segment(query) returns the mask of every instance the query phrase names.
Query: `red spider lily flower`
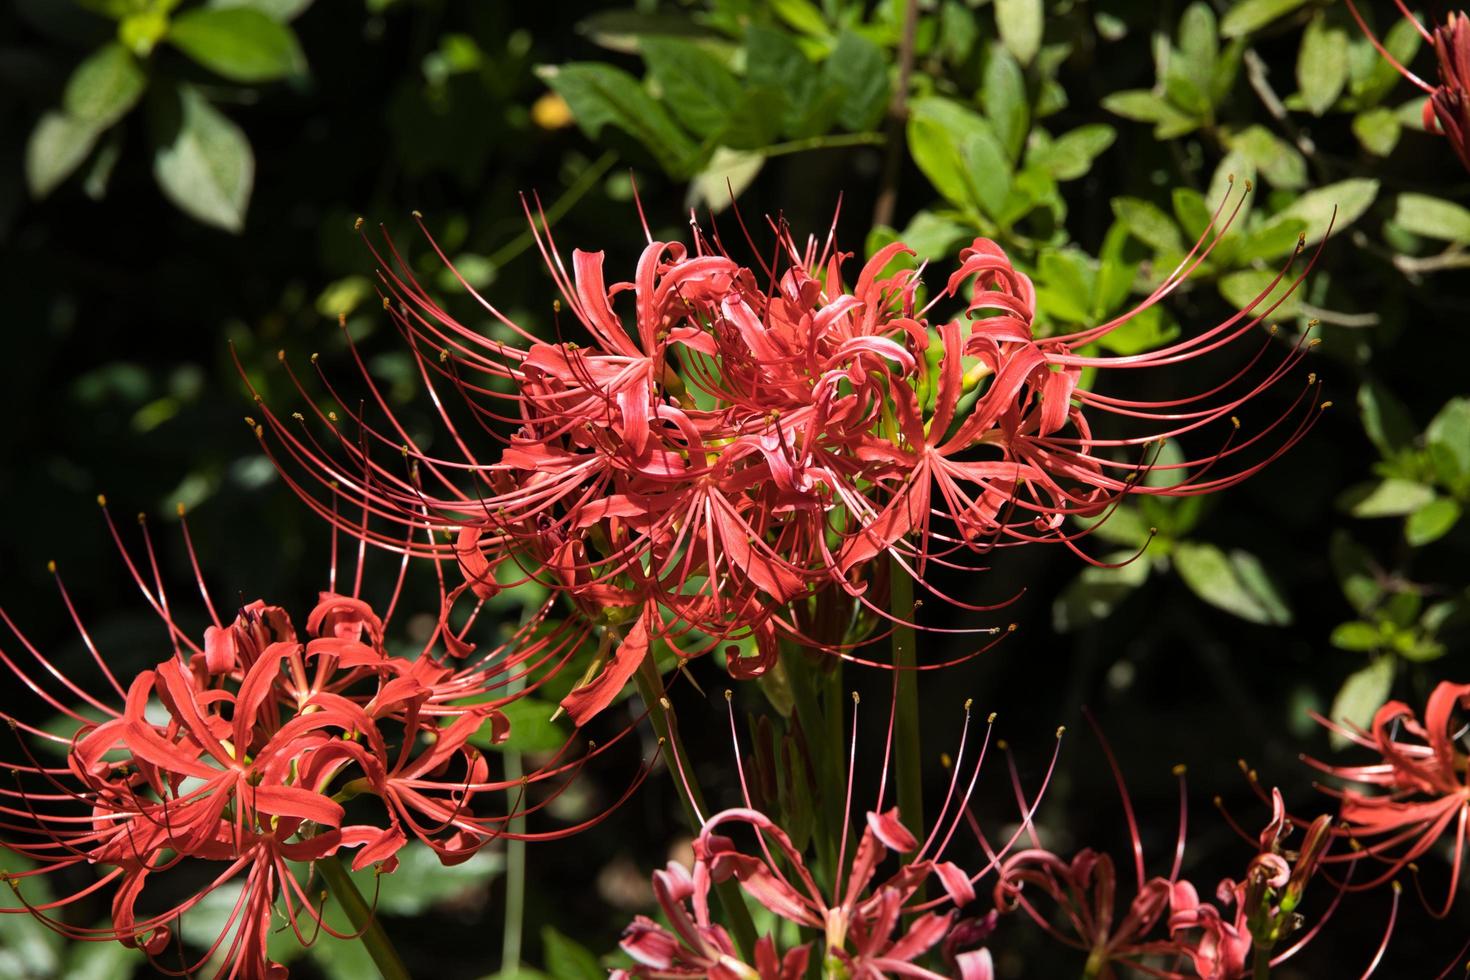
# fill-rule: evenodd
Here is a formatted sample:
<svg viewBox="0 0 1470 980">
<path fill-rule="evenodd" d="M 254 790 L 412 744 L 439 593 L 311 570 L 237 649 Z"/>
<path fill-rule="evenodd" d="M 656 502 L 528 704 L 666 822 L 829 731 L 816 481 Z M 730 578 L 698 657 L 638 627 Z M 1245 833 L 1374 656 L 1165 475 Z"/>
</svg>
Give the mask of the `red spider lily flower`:
<svg viewBox="0 0 1470 980">
<path fill-rule="evenodd" d="M 1470 19 L 1463 12 L 1449 11 L 1443 24 L 1436 25 L 1432 33 L 1426 29 L 1401 0 L 1394 0 L 1395 5 L 1405 19 L 1411 23 L 1422 38 L 1431 45 L 1436 57 L 1440 81 L 1439 86 L 1432 85 L 1401 63 L 1388 51 L 1366 23 L 1352 0 L 1348 0 L 1348 7 L 1363 32 L 1379 53 L 1404 77 L 1426 94 L 1423 116 L 1424 127 L 1431 132 L 1437 130 L 1443 134 L 1464 166 L 1470 170 Z"/>
<path fill-rule="evenodd" d="M 969 733 L 967 704 L 966 722 L 945 802 L 929 835 L 921 842 L 901 822 L 897 808 L 882 809 L 889 753 L 885 750 L 879 795 L 848 862 L 853 786 L 850 772 L 837 865 L 839 880 L 828 893 L 817 883 L 802 853 L 775 820 L 753 807 L 737 745 L 736 760 L 747 805 L 704 817 L 694 845 L 695 865 L 692 873 L 676 865 L 654 875 L 655 893 L 671 925 L 667 928 L 641 916 L 625 932 L 621 946 L 640 964 L 628 974 L 635 977 L 718 976 L 779 980 L 804 973 L 813 952 L 833 975 L 872 978 L 891 976 L 937 978 L 942 976 L 916 962 L 947 940 L 943 954 L 965 980 L 992 980 L 993 965 L 988 951 L 960 947 L 985 941 L 994 923 L 959 922 L 959 910 L 976 898 L 975 884 L 997 867 L 1028 825 L 1036 807 L 1029 808 L 1023 824 L 978 873 L 968 873 L 944 857 L 961 822 L 969 818 L 969 804 L 990 739 L 989 725 L 966 786 L 959 787 Z M 707 894 L 711 884 L 732 879 L 754 900 L 778 917 L 821 934 L 819 948 L 804 943 L 779 957 L 769 935 L 756 946 L 754 966 L 741 961 L 725 931 L 711 920 Z M 755 845 L 742 848 L 728 833 L 737 828 L 753 833 Z M 925 900 L 922 889 L 931 878 L 937 879 L 944 896 Z M 897 870 L 883 878 L 878 871 L 889 857 L 898 860 Z M 1057 759 L 1055 751 L 1037 796 L 1044 793 Z"/>
<path fill-rule="evenodd" d="M 261 403 L 263 444 L 289 483 L 323 517 L 364 542 L 412 556 L 459 563 L 472 594 L 485 599 L 508 577 L 541 581 L 577 610 L 588 631 L 611 635 L 564 706 L 579 725 L 607 706 L 655 643 L 667 643 L 684 659 L 753 640 L 757 655 L 730 662 L 736 676 L 758 674 L 771 664 L 781 637 L 848 656 L 861 635 L 821 641 L 801 629 L 804 608 L 835 587 L 878 619 L 895 618 L 867 597 L 885 553 L 927 588 L 926 570 L 1004 545 L 1057 540 L 1079 551 L 1066 517 L 1104 515 L 1125 493 L 1200 494 L 1223 489 L 1259 470 L 1301 437 L 1317 417 L 1317 385 L 1309 382 L 1288 414 L 1243 437 L 1236 415 L 1250 400 L 1283 380 L 1310 346 L 1303 340 L 1269 365 L 1270 339 L 1257 329 L 1285 297 L 1263 302 L 1278 285 L 1299 285 L 1290 263 L 1245 311 L 1161 350 L 1124 357 L 1091 356 L 1087 347 L 1167 297 L 1207 258 L 1238 210 L 1227 200 L 1185 258 L 1133 312 L 1070 336 L 1034 337 L 1034 288 L 995 242 L 977 238 L 933 303 L 917 308 L 918 271 L 884 272 L 906 248 L 896 242 L 866 261 L 849 289 L 831 236 L 800 249 L 787 229 L 774 223 L 777 257 L 755 271 L 731 261 L 716 234 L 694 229 L 694 247 L 649 240 L 631 281 L 607 284 L 602 253 L 574 251 L 569 272 L 549 234 L 527 215 L 563 303 L 589 342 L 539 340 L 474 294 L 514 344 L 484 335 L 452 318 L 414 279 L 390 240 L 378 257 L 385 307 L 405 338 L 454 451 L 432 456 L 417 444 L 367 377 L 387 424 L 375 422 L 324 384 L 344 414 L 311 409 L 332 435 L 325 442 Z M 1110 375 L 1175 365 L 1244 344 L 1262 342 L 1238 372 L 1203 392 L 1156 402 L 1080 389 L 1084 368 Z M 1213 454 L 1162 467 L 1149 457 L 1159 441 L 1213 427 L 1226 433 Z M 1098 430 L 1104 417 L 1145 430 L 1114 439 Z M 1193 474 L 1170 484 L 1140 478 L 1164 469 Z M 449 411 L 442 389 L 462 395 L 467 417 Z M 933 311 L 946 300 L 966 307 L 948 320 Z M 995 609 L 944 596 L 965 609 Z M 385 450 L 407 461 L 384 463 Z"/>
<path fill-rule="evenodd" d="M 0 849 L 26 858 L 33 867 L 4 876 L 24 908 L 70 939 L 118 941 L 157 957 L 170 942 L 180 919 L 214 890 L 234 882 L 242 890 L 217 941 L 185 974 L 221 955 L 220 976 L 262 977 L 283 974 L 266 959 L 265 942 L 282 917 L 305 945 L 318 929 L 335 935 L 308 891 L 313 862 L 351 848 L 354 868 L 393 872 L 402 846 L 417 838 L 447 864 L 464 861 L 494 837 L 555 838 L 600 821 L 602 813 L 568 830 L 509 834 L 509 815 L 476 812 L 512 790 L 523 798 L 514 815 L 534 813 L 549 801 L 527 802 L 524 797 L 543 783 L 556 795 L 581 765 L 560 753 L 528 777 L 497 780 L 470 738 L 483 730 L 495 742 L 510 731 L 497 694 L 502 663 L 450 666 L 431 640 L 415 660 L 394 656 L 383 646 L 388 620 L 356 595 L 322 592 L 299 637 L 285 609 L 258 601 L 243 605 L 233 622 L 221 620 L 200 577 L 200 589 L 211 624 L 197 643 L 176 619 L 145 524 L 146 566 L 130 555 L 109 515 L 106 520 L 133 579 L 166 628 L 168 656 L 124 685 L 94 643 L 58 574 L 57 586 L 104 685 L 100 696 L 69 676 L 29 640 L 3 608 L 0 618 L 20 645 L 14 654 L 0 646 L 0 661 L 37 703 L 0 712 L 18 736 L 24 761 L 6 763 L 15 785 L 0 788 Z M 102 877 L 56 900 L 36 904 L 25 897 L 26 879 L 90 864 Z M 50 914 L 101 891 L 112 892 L 112 923 L 98 928 L 81 928 Z M 34 708 L 56 710 L 74 726 L 70 737 L 50 732 L 18 713 Z M 31 741 L 65 754 L 65 765 L 46 765 L 31 752 Z"/>
<path fill-rule="evenodd" d="M 1385 792 L 1367 793 L 1355 788 L 1322 789 L 1339 800 L 1343 832 L 1361 845 L 1361 855 L 1383 862 L 1386 868 L 1371 880 L 1351 886 L 1355 889 L 1369 889 L 1389 880 L 1449 835 L 1453 846 L 1451 879 L 1444 902 L 1430 910 L 1437 918 L 1447 916 L 1457 893 L 1470 829 L 1470 756 L 1461 743 L 1465 720 L 1459 713 L 1470 707 L 1470 686 L 1441 682 L 1428 697 L 1422 723 L 1412 708 L 1400 701 L 1390 701 L 1378 709 L 1367 731 L 1317 718 L 1319 722 L 1358 745 L 1374 751 L 1383 761 L 1363 765 L 1333 766 L 1311 759 L 1304 760 L 1322 771 L 1351 782 L 1379 788 Z"/>
</svg>

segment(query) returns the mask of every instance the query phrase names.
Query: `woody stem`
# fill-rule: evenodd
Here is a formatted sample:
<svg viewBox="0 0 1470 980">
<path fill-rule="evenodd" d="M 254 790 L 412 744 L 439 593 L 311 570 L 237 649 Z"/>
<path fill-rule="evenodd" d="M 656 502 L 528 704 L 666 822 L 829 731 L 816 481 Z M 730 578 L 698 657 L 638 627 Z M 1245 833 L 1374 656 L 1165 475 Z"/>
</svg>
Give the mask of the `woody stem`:
<svg viewBox="0 0 1470 980">
<path fill-rule="evenodd" d="M 678 795 L 691 829 L 697 835 L 702 829 L 701 814 L 707 813 L 704 797 L 695 777 L 689 756 L 682 742 L 672 707 L 664 696 L 663 682 L 652 656 L 645 656 L 635 678 L 655 731 L 675 760 L 675 767 L 683 776 L 675 782 L 680 788 Z M 755 927 L 737 882 L 732 878 L 714 886 L 739 951 L 747 960 L 753 955 L 756 939 Z"/>
<path fill-rule="evenodd" d="M 366 901 L 339 858 L 332 855 L 317 860 L 316 865 L 331 892 L 348 917 L 384 980 L 409 980 L 410 975 L 382 926 L 374 910 Z"/>
<path fill-rule="evenodd" d="M 916 634 L 912 624 L 915 613 L 912 577 L 896 558 L 890 558 L 890 611 L 895 620 L 892 633 L 893 665 L 896 671 L 895 756 L 899 807 L 904 824 L 917 836 L 922 838 L 924 825 L 917 675 Z"/>
</svg>

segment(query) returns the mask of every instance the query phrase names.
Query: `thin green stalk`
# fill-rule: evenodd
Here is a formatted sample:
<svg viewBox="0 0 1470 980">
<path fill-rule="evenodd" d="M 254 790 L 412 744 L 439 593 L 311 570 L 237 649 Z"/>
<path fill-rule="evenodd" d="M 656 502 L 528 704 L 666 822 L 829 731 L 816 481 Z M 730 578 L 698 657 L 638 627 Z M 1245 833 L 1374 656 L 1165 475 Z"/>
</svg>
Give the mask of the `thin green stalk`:
<svg viewBox="0 0 1470 980">
<path fill-rule="evenodd" d="M 526 872 L 526 841 L 517 837 L 525 832 L 526 820 L 523 812 L 514 812 L 507 824 L 511 837 L 505 841 L 505 871 L 506 901 L 503 932 L 501 974 L 512 977 L 519 971 L 523 936 Z M 522 802 L 523 788 L 517 785 L 524 773 L 521 752 L 507 749 L 503 755 L 506 782 L 514 785 L 506 791 L 510 806 L 514 808 Z M 524 685 L 524 676 L 516 675 L 506 683 L 506 695 L 517 694 Z"/>
<path fill-rule="evenodd" d="M 384 980 L 409 980 L 410 975 L 394 947 L 382 927 L 381 922 L 355 885 L 349 873 L 337 856 L 332 855 L 317 860 L 316 866 L 338 903 L 344 910 Z"/>
<path fill-rule="evenodd" d="M 884 134 L 872 132 L 815 136 L 770 145 L 751 151 L 757 155 L 768 158 L 822 149 L 841 148 L 866 145 L 871 146 L 883 145 L 886 141 Z"/>
<path fill-rule="evenodd" d="M 839 879 L 842 870 L 835 867 L 837 859 L 837 843 L 842 828 L 844 794 L 843 790 L 840 683 L 836 701 L 829 695 L 825 713 L 818 699 L 814 669 L 799 649 L 787 645 L 782 652 L 793 696 L 795 714 L 801 724 L 820 794 L 819 806 L 822 812 L 813 824 L 813 835 L 817 853 L 817 873 L 831 884 Z M 834 741 L 828 715 L 835 716 L 836 736 Z"/>
<path fill-rule="evenodd" d="M 895 760 L 899 806 L 903 823 L 922 840 L 924 826 L 917 673 L 916 635 L 912 623 L 914 615 L 913 582 L 909 573 L 896 558 L 890 558 L 890 611 L 895 619 L 892 636 L 893 662 L 896 672 Z"/>
<path fill-rule="evenodd" d="M 1270 974 L 1270 956 L 1269 951 L 1258 949 L 1253 959 L 1253 980 L 1269 980 Z"/>
<path fill-rule="evenodd" d="M 647 707 L 656 734 L 663 740 L 666 750 L 675 757 L 675 768 L 682 770 L 684 778 L 675 781 L 682 791 L 677 793 L 691 828 L 696 834 L 703 828 L 700 815 L 708 812 L 702 792 L 696 780 L 688 754 L 683 745 L 672 709 L 663 694 L 663 683 L 652 657 L 645 657 L 635 677 L 641 697 Z M 748 959 L 753 955 L 757 937 L 753 921 L 737 882 L 733 878 L 714 886 L 738 950 Z"/>
<path fill-rule="evenodd" d="M 616 152 L 609 150 L 588 166 L 551 206 L 545 209 L 544 219 L 547 226 L 553 225 L 563 216 L 605 175 L 617 158 Z M 535 236 L 533 231 L 529 227 L 488 257 L 488 261 L 492 268 L 499 269 L 519 255 L 534 243 Z"/>
</svg>

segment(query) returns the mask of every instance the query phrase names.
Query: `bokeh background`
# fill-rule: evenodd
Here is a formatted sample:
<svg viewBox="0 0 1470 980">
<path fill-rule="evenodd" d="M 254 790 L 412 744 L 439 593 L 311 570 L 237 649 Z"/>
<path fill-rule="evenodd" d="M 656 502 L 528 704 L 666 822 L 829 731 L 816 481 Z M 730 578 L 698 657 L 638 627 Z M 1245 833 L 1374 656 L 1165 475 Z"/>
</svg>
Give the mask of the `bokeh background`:
<svg viewBox="0 0 1470 980">
<path fill-rule="evenodd" d="M 1141 318 L 1113 347 L 1126 354 L 1220 322 L 1268 281 L 1302 234 L 1318 242 L 1336 205 L 1336 227 L 1310 279 L 1277 315 L 1283 345 L 1317 319 L 1315 363 L 1334 406 L 1302 444 L 1256 479 L 1215 499 L 1131 510 L 1089 544 L 1099 557 L 1137 549 L 1151 525 L 1161 532 L 1141 559 L 1121 571 L 1090 571 L 1063 549 L 1017 550 L 941 585 L 975 599 L 1020 598 L 981 625 L 1016 622 L 1020 629 L 989 654 L 922 682 L 925 752 L 939 793 L 967 697 L 997 720 L 1029 785 L 1044 769 L 1058 724 L 1070 729 L 1040 824 L 1058 851 L 1093 842 L 1127 860 L 1122 809 L 1080 707 L 1095 711 L 1129 777 L 1153 869 L 1166 872 L 1176 826 L 1175 763 L 1189 765 L 1190 843 L 1185 872 L 1204 884 L 1239 871 L 1251 853 L 1210 804 L 1215 795 L 1249 828 L 1267 817 L 1236 765 L 1243 757 L 1302 814 L 1327 807 L 1297 755 L 1337 752 L 1308 710 L 1364 721 L 1390 693 L 1418 703 L 1438 679 L 1463 679 L 1470 491 L 1469 181 L 1443 140 L 1421 130 L 1417 93 L 1377 57 L 1337 2 L 1243 0 L 1208 3 L 922 0 L 906 70 L 904 0 L 643 0 L 631 6 L 415 0 L 17 0 L 0 11 L 0 503 L 0 603 L 62 667 L 85 656 L 45 567 L 55 559 L 102 650 L 122 671 L 152 664 L 164 637 L 125 574 L 93 499 L 104 492 L 134 545 L 133 511 L 145 514 L 181 598 L 193 588 L 173 516 L 183 502 L 214 596 L 271 599 L 304 614 L 326 577 L 327 535 L 278 479 L 244 421 L 252 407 L 235 361 L 273 401 L 296 399 L 276 352 L 307 373 L 311 353 L 353 398 L 366 394 L 336 323 L 341 313 L 390 402 L 432 442 L 411 360 L 377 307 L 372 260 L 353 224 L 385 224 L 425 281 L 474 324 L 486 322 L 409 221 L 416 208 L 467 279 L 528 329 L 550 331 L 554 290 L 528 235 L 520 194 L 540 195 L 562 248 L 602 249 L 626 278 L 643 240 L 634 188 L 657 238 L 685 237 L 690 207 L 732 229 L 730 194 L 749 224 L 778 213 L 798 231 L 822 234 L 833 221 L 856 262 L 897 234 L 934 258 L 933 282 L 975 234 L 996 237 L 1039 284 L 1043 329 L 1072 329 L 1129 308 L 1199 232 L 1232 175 L 1256 186 L 1231 242 L 1154 316 Z M 506 960 L 503 850 L 445 875 L 417 862 L 381 884 L 388 925 L 417 976 L 594 975 L 630 916 L 650 909 L 647 875 L 688 843 L 671 782 L 661 770 L 599 830 L 529 849 L 522 949 Z M 71 950 L 21 916 L 0 916 L 0 978 L 147 974 L 121 947 Z M 719 667 L 701 662 L 674 696 L 705 785 L 723 802 L 737 799 Z M 1323 940 L 1280 976 L 1340 976 L 1362 970 L 1387 918 L 1387 895 L 1349 897 Z M 1448 963 L 1468 930 L 1464 909 L 1439 924 L 1408 900 L 1385 973 L 1428 977 Z M 616 796 L 648 747 L 647 739 L 586 772 L 544 830 L 594 811 Z M 996 941 L 1004 976 L 1070 976 L 1082 963 L 1005 919 Z M 326 939 L 291 965 L 304 976 L 364 976 L 356 949 Z M 868 693 L 863 751 L 878 758 L 886 679 L 851 670 L 843 683 Z M 1425 74 L 1433 65 L 1386 3 L 1367 8 L 1392 50 Z M 976 810 L 999 827 L 1016 807 L 998 764 L 981 781 Z M 533 754 L 557 737 L 546 713 L 529 715 L 515 746 Z M 1281 415 L 1299 389 L 1288 383 L 1251 406 L 1246 427 Z M 1158 390 L 1195 391 L 1221 367 L 1185 365 Z M 772 701 L 753 685 L 737 694 L 740 712 L 773 715 Z M 929 638 L 925 660 L 960 655 L 966 641 Z M 1445 862 L 1424 861 L 1427 888 L 1445 888 Z M 899 83 L 909 92 L 906 123 L 891 115 Z"/>
</svg>

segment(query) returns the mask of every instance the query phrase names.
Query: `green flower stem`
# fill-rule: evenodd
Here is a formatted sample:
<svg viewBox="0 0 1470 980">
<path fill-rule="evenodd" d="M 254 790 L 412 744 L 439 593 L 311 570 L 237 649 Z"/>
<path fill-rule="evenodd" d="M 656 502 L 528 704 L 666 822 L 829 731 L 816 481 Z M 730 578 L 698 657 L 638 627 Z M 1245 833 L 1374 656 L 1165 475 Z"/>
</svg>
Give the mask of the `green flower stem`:
<svg viewBox="0 0 1470 980">
<path fill-rule="evenodd" d="M 360 933 L 360 938 L 384 980 L 409 980 L 409 973 L 382 927 L 381 922 L 357 888 L 346 868 L 337 856 L 332 855 L 317 860 L 316 866 L 338 903 L 346 913 L 354 929 Z"/>
<path fill-rule="evenodd" d="M 831 885 L 840 879 L 841 869 L 835 867 L 837 856 L 837 842 L 842 830 L 845 776 L 842 763 L 845 756 L 842 750 L 841 725 L 840 677 L 834 674 L 838 700 L 833 701 L 832 686 L 828 688 L 827 712 L 823 711 L 817 695 L 816 670 L 799 648 L 783 643 L 783 657 L 793 696 L 795 714 L 800 723 L 821 797 L 817 804 L 821 812 L 812 827 L 818 875 Z M 829 722 L 830 715 L 836 723 Z"/>
<path fill-rule="evenodd" d="M 642 699 L 647 707 L 655 732 L 664 743 L 665 750 L 674 756 L 675 762 L 671 769 L 682 769 L 683 778 L 677 778 L 678 795 L 691 829 L 697 834 L 703 825 L 699 814 L 709 814 L 689 758 L 679 734 L 676 717 L 663 692 L 663 682 L 652 656 L 646 656 L 635 677 Z M 757 936 L 754 924 L 737 882 L 733 878 L 714 886 L 738 950 L 748 960 L 753 954 Z"/>
<path fill-rule="evenodd" d="M 503 930 L 501 973 L 505 976 L 514 976 L 519 971 L 523 936 L 526 871 L 526 841 L 513 836 L 505 842 L 505 869 L 506 901 Z M 521 752 L 514 750 L 503 751 L 505 782 L 517 782 L 524 776 Z M 524 813 L 514 813 L 508 822 L 508 830 L 513 835 L 523 834 L 527 825 Z M 506 684 L 506 696 L 516 694 L 524 687 L 525 676 L 514 676 Z M 522 803 L 523 787 L 516 785 L 507 790 L 509 805 L 515 807 Z"/>
<path fill-rule="evenodd" d="M 860 133 L 814 136 L 770 145 L 751 151 L 758 156 L 769 158 L 821 149 L 844 148 L 856 146 L 882 146 L 886 141 L 884 134 L 873 132 L 860 132 Z"/>
<path fill-rule="evenodd" d="M 911 623 L 914 616 L 913 582 L 909 573 L 897 559 L 890 557 L 890 612 L 898 622 L 894 623 L 892 636 L 893 664 L 897 672 L 896 680 L 895 759 L 899 806 L 903 822 L 919 839 L 923 839 L 923 802 L 917 679 L 916 635 Z"/>
<path fill-rule="evenodd" d="M 617 154 L 610 149 L 588 166 L 551 206 L 545 209 L 545 223 L 548 227 L 554 224 L 572 208 L 605 175 L 617 158 Z M 491 268 L 499 269 L 526 250 L 534 243 L 535 237 L 531 229 L 527 229 L 487 257 Z"/>
</svg>

